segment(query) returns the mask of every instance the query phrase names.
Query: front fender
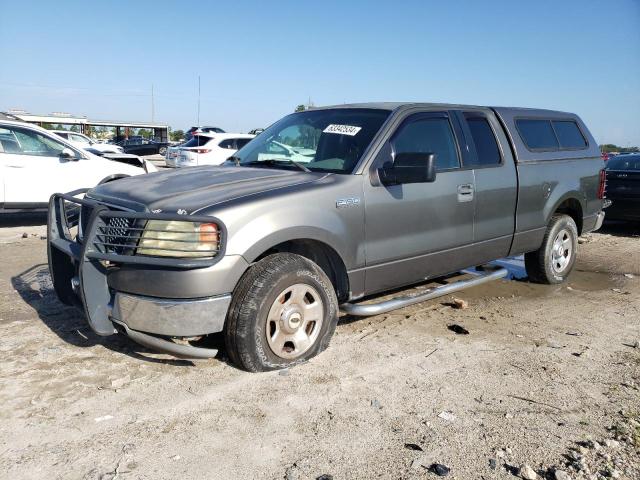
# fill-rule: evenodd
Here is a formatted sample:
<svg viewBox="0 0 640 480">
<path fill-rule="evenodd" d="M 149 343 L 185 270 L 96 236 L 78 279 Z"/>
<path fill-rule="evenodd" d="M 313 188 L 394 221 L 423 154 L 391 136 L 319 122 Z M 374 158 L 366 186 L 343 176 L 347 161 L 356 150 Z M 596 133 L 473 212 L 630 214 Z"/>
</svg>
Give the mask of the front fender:
<svg viewBox="0 0 640 480">
<path fill-rule="evenodd" d="M 288 241 L 299 240 L 305 239 L 318 241 L 325 244 L 334 249 L 343 260 L 347 257 L 351 255 L 349 245 L 346 244 L 345 239 L 326 229 L 313 226 L 292 226 L 274 231 L 259 239 L 254 243 L 243 253 L 243 257 L 249 262 L 253 262 L 262 254 L 275 246 Z"/>
<path fill-rule="evenodd" d="M 362 203 L 344 208 L 337 208 L 336 199 L 353 196 L 355 188 L 346 189 L 308 189 L 285 196 L 276 196 L 269 198 L 254 199 L 250 202 L 219 210 L 214 213 L 225 223 L 228 234 L 226 241 L 227 253 L 231 255 L 241 255 L 250 263 L 265 252 L 277 245 L 287 241 L 307 239 L 322 242 L 337 252 L 348 270 L 364 266 L 365 261 L 364 228 L 364 207 Z"/>
</svg>

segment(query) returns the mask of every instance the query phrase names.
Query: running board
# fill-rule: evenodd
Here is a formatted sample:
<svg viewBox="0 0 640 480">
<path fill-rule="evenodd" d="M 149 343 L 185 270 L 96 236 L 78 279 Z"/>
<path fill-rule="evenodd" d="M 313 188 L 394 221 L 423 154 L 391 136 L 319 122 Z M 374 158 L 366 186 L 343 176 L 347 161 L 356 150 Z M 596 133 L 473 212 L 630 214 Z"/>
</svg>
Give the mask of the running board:
<svg viewBox="0 0 640 480">
<path fill-rule="evenodd" d="M 473 273 L 477 277 L 466 280 L 462 280 L 452 283 L 432 288 L 423 293 L 407 296 L 399 297 L 377 303 L 365 304 L 359 304 L 345 303 L 340 305 L 340 309 L 347 314 L 355 316 L 370 316 L 380 314 L 419 303 L 456 292 L 465 289 L 480 285 L 506 277 L 509 272 L 504 268 L 499 268 L 485 273 L 465 271 L 463 273 Z"/>
</svg>

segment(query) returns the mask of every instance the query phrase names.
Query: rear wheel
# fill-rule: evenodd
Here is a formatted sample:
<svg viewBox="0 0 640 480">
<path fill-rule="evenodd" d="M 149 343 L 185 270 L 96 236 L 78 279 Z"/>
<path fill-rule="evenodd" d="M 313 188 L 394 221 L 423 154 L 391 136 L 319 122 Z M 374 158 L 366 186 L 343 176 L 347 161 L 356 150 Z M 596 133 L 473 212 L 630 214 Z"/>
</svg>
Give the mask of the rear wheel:
<svg viewBox="0 0 640 480">
<path fill-rule="evenodd" d="M 288 253 L 281 253 L 269 256 L 252 266 L 240 281 L 234 292 L 225 330 L 225 340 L 227 352 L 232 362 L 243 369 L 254 372 L 278 369 L 301 363 L 318 354 L 326 348 L 335 330 L 338 316 L 337 298 L 330 280 L 317 264 L 301 256 Z"/>
<path fill-rule="evenodd" d="M 543 240 L 542 246 L 536 251 L 525 254 L 525 265 L 529 279 L 537 283 L 556 284 L 564 282 L 572 270 L 576 260 L 578 232 L 575 222 L 570 216 L 561 214 L 553 216 L 549 224 Z"/>
</svg>

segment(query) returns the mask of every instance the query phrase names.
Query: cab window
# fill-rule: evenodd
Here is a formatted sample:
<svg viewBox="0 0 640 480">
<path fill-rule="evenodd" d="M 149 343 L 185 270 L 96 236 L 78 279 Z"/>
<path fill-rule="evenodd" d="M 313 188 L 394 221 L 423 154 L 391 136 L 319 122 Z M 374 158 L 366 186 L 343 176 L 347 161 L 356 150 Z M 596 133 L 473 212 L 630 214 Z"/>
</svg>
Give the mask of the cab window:
<svg viewBox="0 0 640 480">
<path fill-rule="evenodd" d="M 472 113 L 465 113 L 465 118 L 474 144 L 476 155 L 471 157 L 469 161 L 465 160 L 465 166 L 481 167 L 492 166 L 497 166 L 501 164 L 501 156 L 499 147 L 493 131 L 486 117 Z"/>
<path fill-rule="evenodd" d="M 436 170 L 449 170 L 459 168 L 460 164 L 454 135 L 449 120 L 446 116 L 434 116 L 417 114 L 412 121 L 411 116 L 395 135 L 392 141 L 393 150 L 395 154 L 402 153 L 435 153 Z"/>
</svg>

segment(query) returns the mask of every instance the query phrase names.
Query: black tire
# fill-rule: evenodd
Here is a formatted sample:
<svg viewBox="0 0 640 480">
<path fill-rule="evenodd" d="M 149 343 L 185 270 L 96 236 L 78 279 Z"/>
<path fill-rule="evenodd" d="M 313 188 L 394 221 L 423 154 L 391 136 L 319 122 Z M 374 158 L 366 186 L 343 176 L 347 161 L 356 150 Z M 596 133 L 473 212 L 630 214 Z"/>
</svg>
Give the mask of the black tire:
<svg viewBox="0 0 640 480">
<path fill-rule="evenodd" d="M 525 267 L 530 280 L 537 283 L 550 284 L 558 284 L 565 281 L 575 265 L 578 242 L 578 230 L 575 222 L 569 215 L 559 214 L 553 216 L 548 225 L 541 247 L 537 250 L 525 254 Z M 561 255 L 559 251 L 554 249 L 559 246 L 558 241 L 559 235 L 563 237 L 567 250 L 563 247 L 565 253 Z"/>
<path fill-rule="evenodd" d="M 251 267 L 240 280 L 234 292 L 225 328 L 225 342 L 227 354 L 232 363 L 245 370 L 252 372 L 266 371 L 284 368 L 304 362 L 326 349 L 335 330 L 338 318 L 338 304 L 335 291 L 331 282 L 322 269 L 315 263 L 301 256 L 289 253 L 279 253 L 268 256 Z M 296 285 L 307 285 L 318 295 L 322 314 L 318 332 L 314 332 L 315 340 L 308 349 L 297 358 L 282 358 L 275 354 L 267 339 L 268 317 L 270 311 L 285 290 Z"/>
<path fill-rule="evenodd" d="M 159 150 L 159 155 L 165 156 L 167 152 L 167 148 L 165 147 L 161 147 Z"/>
</svg>

